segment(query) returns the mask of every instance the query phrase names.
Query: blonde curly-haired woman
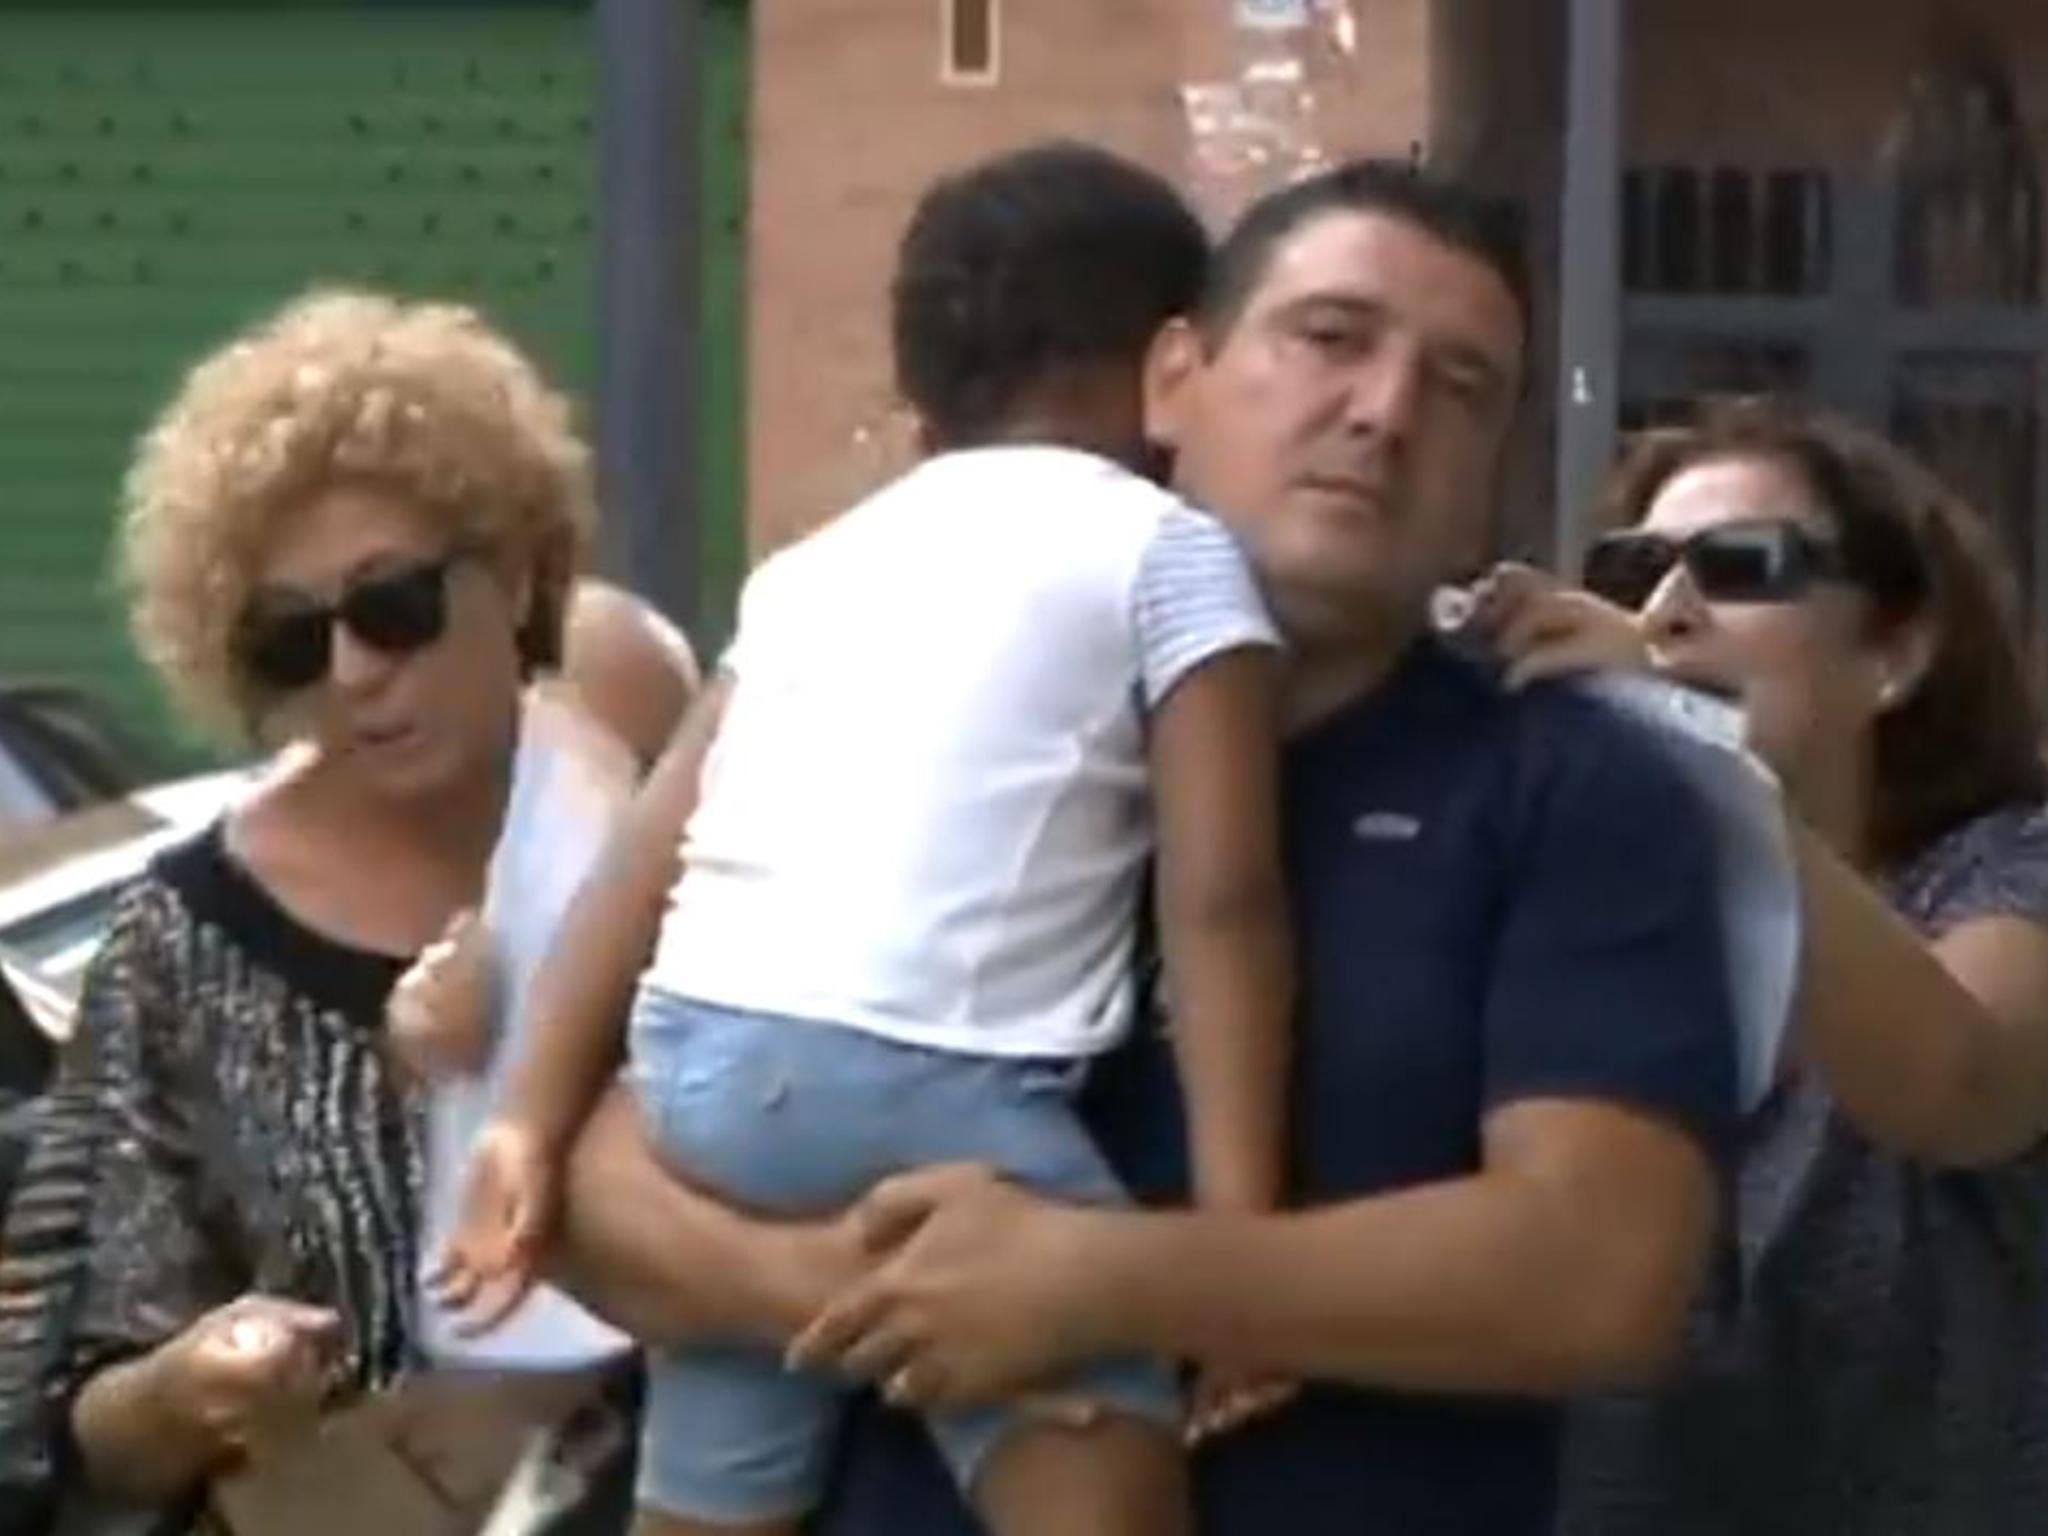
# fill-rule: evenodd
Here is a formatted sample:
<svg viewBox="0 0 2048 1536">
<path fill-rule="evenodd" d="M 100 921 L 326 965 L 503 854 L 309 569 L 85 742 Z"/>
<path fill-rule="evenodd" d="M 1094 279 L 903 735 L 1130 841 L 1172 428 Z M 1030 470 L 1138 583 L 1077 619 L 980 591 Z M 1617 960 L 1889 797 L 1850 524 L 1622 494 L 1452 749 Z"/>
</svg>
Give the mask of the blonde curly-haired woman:
<svg viewBox="0 0 2048 1536">
<path fill-rule="evenodd" d="M 200 364 L 141 445 L 127 483 L 122 552 L 137 642 L 189 716 L 275 754 L 258 787 L 221 822 L 161 856 L 127 896 L 86 987 L 80 1018 L 0 1244 L 0 1510 L 0 1529 L 56 1497 L 162 1511 L 159 1529 L 182 1530 L 201 1518 L 208 1491 L 269 1437 L 409 1375 L 419 1364 L 415 1307 L 421 1165 L 418 1116 L 382 1049 L 384 999 L 410 959 L 474 902 L 504 811 L 525 678 L 558 662 L 571 583 L 595 517 L 589 460 L 562 396 L 472 310 L 347 292 L 308 295 Z M 457 1518 L 489 1489 L 460 1487 L 423 1465 L 421 1477 Z"/>
</svg>

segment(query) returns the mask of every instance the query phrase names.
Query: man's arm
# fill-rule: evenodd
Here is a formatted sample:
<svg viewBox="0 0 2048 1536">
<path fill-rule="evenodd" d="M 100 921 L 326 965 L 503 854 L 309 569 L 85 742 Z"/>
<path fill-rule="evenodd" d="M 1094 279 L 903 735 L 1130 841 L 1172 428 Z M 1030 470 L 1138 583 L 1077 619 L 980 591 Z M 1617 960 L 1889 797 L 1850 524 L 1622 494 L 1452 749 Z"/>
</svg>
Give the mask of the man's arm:
<svg viewBox="0 0 2048 1536">
<path fill-rule="evenodd" d="M 729 1208 L 682 1181 L 658 1162 L 627 1091 L 615 1087 L 600 1104 L 574 1144 L 566 1172 L 564 1212 L 550 1264 L 551 1277 L 608 1320 L 647 1343 L 678 1344 L 701 1338 L 750 1338 L 779 1348 L 863 1268 L 852 1228 L 846 1223 L 788 1223 L 763 1220 Z"/>
<path fill-rule="evenodd" d="M 1495 1111 L 1485 1127 L 1485 1168 L 1477 1175 L 1265 1222 L 1176 1215 L 1105 1221 L 1089 1239 L 1095 1303 L 1078 1335 L 1087 1346 L 1248 1360 L 1258 1368 L 1421 1391 L 1563 1395 L 1628 1384 L 1658 1369 L 1677 1342 L 1711 1234 L 1715 1182 L 1710 1162 L 1689 1135 L 1633 1112 L 1596 1103 L 1530 1101 Z"/>
<path fill-rule="evenodd" d="M 893 1395 L 923 1403 L 978 1401 L 1007 1394 L 1074 1361 L 1118 1350 L 1228 1360 L 1248 1369 L 1420 1391 L 1555 1396 L 1610 1388 L 1652 1374 L 1676 1344 L 1713 1225 L 1715 1179 L 1709 1158 L 1687 1133 L 1636 1112 L 1600 1103 L 1531 1100 L 1494 1111 L 1485 1127 L 1485 1167 L 1474 1175 L 1296 1213 L 1140 1212 L 1072 1208 L 1041 1201 L 978 1167 L 952 1167 L 909 1173 L 874 1190 L 856 1214 L 871 1249 L 899 1248 L 816 1320 L 799 1340 L 798 1360 L 890 1380 Z"/>
</svg>

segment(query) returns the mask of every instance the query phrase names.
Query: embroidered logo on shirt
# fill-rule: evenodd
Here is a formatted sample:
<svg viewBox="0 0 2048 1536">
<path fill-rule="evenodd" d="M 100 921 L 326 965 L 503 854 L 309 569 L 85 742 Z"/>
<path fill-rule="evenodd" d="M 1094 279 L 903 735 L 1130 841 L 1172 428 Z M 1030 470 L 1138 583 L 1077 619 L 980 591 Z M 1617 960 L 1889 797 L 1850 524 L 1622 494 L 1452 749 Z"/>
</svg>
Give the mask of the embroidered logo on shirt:
<svg viewBox="0 0 2048 1536">
<path fill-rule="evenodd" d="M 1354 823 L 1353 831 L 1360 840 L 1380 842 L 1403 842 L 1416 840 L 1422 829 L 1422 822 L 1414 816 L 1392 811 L 1375 811 L 1360 815 Z"/>
</svg>

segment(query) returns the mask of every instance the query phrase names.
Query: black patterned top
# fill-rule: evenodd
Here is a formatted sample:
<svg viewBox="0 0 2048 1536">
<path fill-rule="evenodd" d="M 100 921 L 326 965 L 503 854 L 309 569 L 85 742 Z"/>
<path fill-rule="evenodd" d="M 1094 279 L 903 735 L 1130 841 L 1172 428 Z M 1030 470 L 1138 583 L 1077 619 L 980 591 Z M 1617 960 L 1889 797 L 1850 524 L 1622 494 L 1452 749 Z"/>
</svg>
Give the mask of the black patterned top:
<svg viewBox="0 0 2048 1536">
<path fill-rule="evenodd" d="M 214 1307 L 252 1288 L 335 1308 L 347 1323 L 350 1372 L 359 1387 L 382 1386 L 411 1363 L 421 1144 L 417 1121 L 377 1048 L 385 998 L 404 962 L 326 940 L 296 922 L 228 855 L 219 825 L 162 855 L 121 901 L 109 936 L 87 977 L 76 1031 L 36 1126 L 35 1141 L 0 1244 L 0 1505 L 24 1502 L 63 1469 L 69 1404 L 84 1380 L 108 1363 L 148 1351 Z"/>
<path fill-rule="evenodd" d="M 1605 1400 L 1579 1411 L 1566 1454 L 1564 1531 L 1570 1536 L 1705 1536 L 2035 1536 L 2048 1527 L 2048 1240 L 2048 1145 L 1987 1169 L 1936 1168 L 1873 1147 L 1837 1110 L 1820 1083 L 1793 1075 L 1751 1119 L 1733 1200 L 1734 1224 L 1696 1314 L 1679 1378 L 1653 1396 Z M 2048 923 L 2048 809 L 2018 808 L 1989 814 L 1948 835 L 1892 885 L 1896 908 L 1931 937 L 1973 918 L 2006 914 Z"/>
</svg>

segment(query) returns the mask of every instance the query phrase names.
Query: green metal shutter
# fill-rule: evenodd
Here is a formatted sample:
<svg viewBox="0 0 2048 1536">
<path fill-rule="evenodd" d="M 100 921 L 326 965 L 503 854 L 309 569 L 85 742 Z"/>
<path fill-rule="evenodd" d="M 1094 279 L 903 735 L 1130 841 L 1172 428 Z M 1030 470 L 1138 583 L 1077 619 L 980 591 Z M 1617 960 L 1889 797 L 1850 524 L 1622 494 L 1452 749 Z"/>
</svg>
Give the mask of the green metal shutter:
<svg viewBox="0 0 2048 1536">
<path fill-rule="evenodd" d="M 704 326 L 699 378 L 701 481 L 699 598 L 705 646 L 727 633 L 745 567 L 747 270 L 750 155 L 751 56 L 749 0 L 704 0 L 703 20 L 700 254 Z"/>
<path fill-rule="evenodd" d="M 129 446 L 193 361 L 243 324 L 316 281 L 360 283 L 477 303 L 532 350 L 555 378 L 585 398 L 593 374 L 594 64 L 585 9 L 465 7 L 356 10 L 0 8 L 0 675 L 85 683 L 158 741 L 175 739 L 152 684 L 134 660 L 107 582 L 109 537 Z"/>
</svg>

